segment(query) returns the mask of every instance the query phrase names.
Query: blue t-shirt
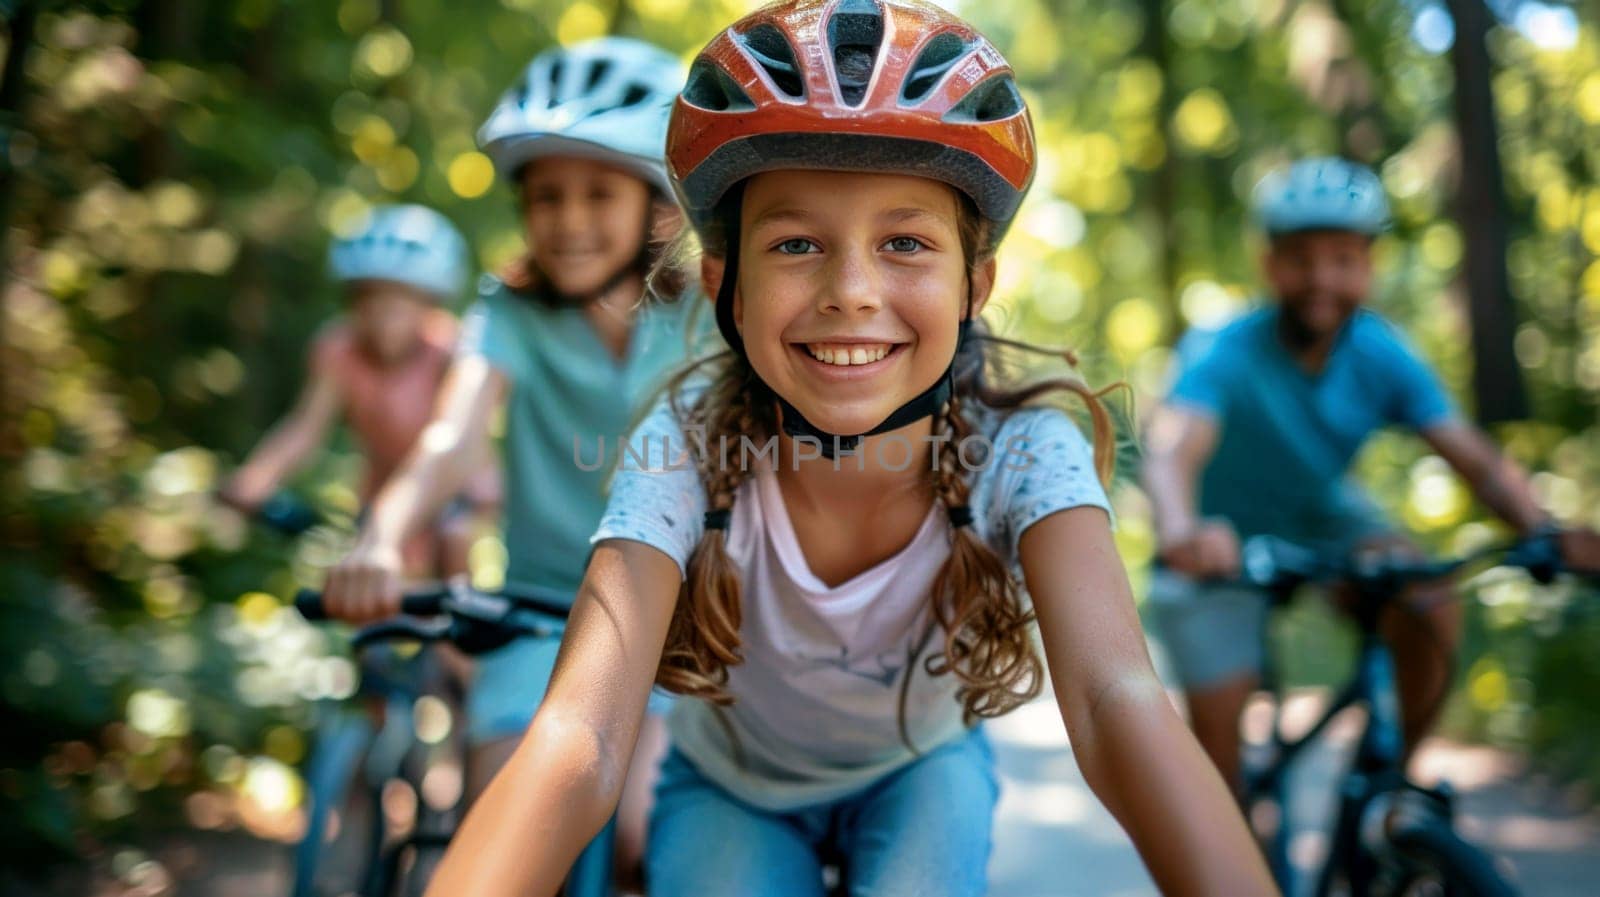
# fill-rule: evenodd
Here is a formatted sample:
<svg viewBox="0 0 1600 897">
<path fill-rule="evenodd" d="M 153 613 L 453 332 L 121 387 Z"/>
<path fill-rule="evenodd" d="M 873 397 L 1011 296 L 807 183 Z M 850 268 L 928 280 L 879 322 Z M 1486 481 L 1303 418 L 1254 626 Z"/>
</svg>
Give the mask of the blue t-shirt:
<svg viewBox="0 0 1600 897">
<path fill-rule="evenodd" d="M 1314 376 L 1298 365 L 1277 334 L 1279 308 L 1275 305 L 1249 312 L 1217 332 L 1190 332 L 1176 350 L 1179 374 L 1167 401 L 1216 420 L 1221 437 L 1200 481 L 1199 513 L 1226 519 L 1244 536 L 1266 533 L 1308 540 L 1339 539 L 1371 513 L 1363 495 L 1345 478 L 1352 460 L 1371 433 L 1388 425 L 1401 425 L 1418 432 L 1453 420 L 1458 413 L 1433 371 L 1392 324 L 1368 309 L 1359 310 L 1340 333 L 1323 370 Z"/>
<path fill-rule="evenodd" d="M 614 357 L 579 307 L 556 307 L 507 289 L 497 278 L 483 277 L 478 297 L 464 318 L 458 354 L 479 354 L 504 375 L 509 384 L 504 431 L 504 540 L 508 555 L 506 581 L 576 592 L 585 570 L 590 538 L 606 506 L 606 484 L 617 444 L 635 424 L 646 403 L 697 348 L 709 329 L 710 314 L 696 314 L 696 301 L 688 297 L 671 304 L 649 303 L 639 312 L 623 359 Z"/>
</svg>

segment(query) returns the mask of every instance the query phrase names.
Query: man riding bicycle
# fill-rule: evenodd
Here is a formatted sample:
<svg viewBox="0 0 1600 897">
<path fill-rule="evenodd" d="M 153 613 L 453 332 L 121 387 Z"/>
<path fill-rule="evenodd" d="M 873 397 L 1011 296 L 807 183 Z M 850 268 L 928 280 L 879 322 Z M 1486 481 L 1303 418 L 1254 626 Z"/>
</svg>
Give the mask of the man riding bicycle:
<svg viewBox="0 0 1600 897">
<path fill-rule="evenodd" d="M 1239 784 L 1240 714 L 1259 681 L 1268 598 L 1263 592 L 1230 582 L 1239 571 L 1241 537 L 1269 534 L 1340 552 L 1413 549 L 1347 474 L 1351 461 L 1374 430 L 1397 424 L 1415 432 L 1455 469 L 1481 501 L 1522 535 L 1555 526 L 1535 498 L 1523 471 L 1459 413 L 1430 367 L 1391 323 L 1366 307 L 1373 280 L 1372 243 L 1390 222 L 1382 184 L 1371 170 L 1339 158 L 1306 159 L 1261 181 L 1254 196 L 1254 212 L 1269 241 L 1261 263 L 1271 300 L 1214 333 L 1190 332 L 1177 348 L 1177 380 L 1151 422 L 1142 477 L 1152 503 L 1159 548 L 1149 603 L 1184 688 L 1197 738 L 1230 783 Z M 1383 621 L 1383 633 L 1396 655 L 1407 751 L 1431 727 L 1448 684 L 1461 621 L 1446 582 L 1416 588 Z M 1590 569 L 1600 564 L 1600 535 L 1584 529 L 1561 534 L 1567 564 Z"/>
</svg>

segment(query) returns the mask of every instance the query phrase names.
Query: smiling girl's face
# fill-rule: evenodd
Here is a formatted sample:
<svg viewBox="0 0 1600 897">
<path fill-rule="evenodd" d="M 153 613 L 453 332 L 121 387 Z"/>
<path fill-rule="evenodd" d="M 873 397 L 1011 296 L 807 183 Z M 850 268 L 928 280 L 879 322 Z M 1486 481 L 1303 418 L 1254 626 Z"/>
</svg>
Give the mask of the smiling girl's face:
<svg viewBox="0 0 1600 897">
<path fill-rule="evenodd" d="M 954 189 L 940 182 L 911 176 L 807 171 L 761 173 L 747 181 L 740 220 L 740 261 L 733 313 L 753 368 L 760 378 L 821 430 L 844 434 L 865 433 L 935 383 L 952 361 L 962 316 L 976 316 L 993 285 L 993 259 L 971 269 L 962 238 L 962 208 Z M 708 295 L 716 295 L 724 260 L 707 254 L 701 269 Z"/>
<path fill-rule="evenodd" d="M 539 159 L 524 168 L 521 175 L 524 223 L 533 258 L 558 291 L 571 295 L 586 295 L 603 287 L 608 280 L 638 257 L 645 238 L 645 223 L 651 211 L 652 193 L 647 183 L 620 169 L 585 158 L 553 156 Z"/>
</svg>

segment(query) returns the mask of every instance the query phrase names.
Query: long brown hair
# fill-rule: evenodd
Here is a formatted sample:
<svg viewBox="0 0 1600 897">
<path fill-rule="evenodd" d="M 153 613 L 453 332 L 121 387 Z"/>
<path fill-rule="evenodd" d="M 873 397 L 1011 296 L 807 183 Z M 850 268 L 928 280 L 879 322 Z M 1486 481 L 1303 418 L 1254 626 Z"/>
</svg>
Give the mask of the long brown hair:
<svg viewBox="0 0 1600 897">
<path fill-rule="evenodd" d="M 1035 615 L 1023 599 L 1022 590 L 1001 558 L 970 526 L 952 528 L 951 552 L 937 575 L 929 598 L 934 619 L 943 631 L 942 648 L 922 661 L 928 675 L 955 675 L 966 721 L 1002 715 L 1037 696 L 1043 684 L 1043 667 L 1030 634 Z M 989 381 L 1012 380 L 1003 350 L 1057 358 L 1076 368 L 1076 357 L 1070 352 L 1040 348 L 994 336 L 981 321 L 974 321 L 954 360 L 952 394 L 935 423 L 940 439 L 936 468 L 928 474 L 936 497 L 948 508 L 968 506 L 971 484 L 959 454 L 963 438 L 976 431 L 970 413 L 980 406 L 1006 413 L 1037 404 L 1058 393 L 1072 393 L 1081 399 L 1092 419 L 1095 469 L 1102 483 L 1109 487 L 1115 461 L 1115 430 L 1103 397 L 1113 386 L 1096 392 L 1074 372 L 1006 387 Z M 733 701 L 726 689 L 729 668 L 741 662 L 742 593 L 737 569 L 727 551 L 726 530 L 707 526 L 689 561 L 686 578 L 671 622 L 656 682 L 666 689 L 726 706 Z M 777 432 L 776 398 L 742 355 L 727 351 L 695 363 L 676 375 L 666 387 L 674 413 L 685 427 L 702 427 L 704 449 L 696 459 L 709 511 L 731 511 L 737 491 L 750 472 L 742 457 L 730 464 L 729 451 L 742 451 L 745 440 L 762 445 Z M 973 269 L 987 260 L 975 256 L 984 242 L 983 223 L 969 201 L 962 204 L 962 242 Z M 899 716 L 902 739 L 910 743 L 905 724 L 905 702 L 913 669 L 909 667 L 900 692 Z M 716 229 L 706 236 L 706 251 L 716 255 L 726 250 Z M 691 403 L 682 400 L 690 378 L 708 381 Z"/>
</svg>

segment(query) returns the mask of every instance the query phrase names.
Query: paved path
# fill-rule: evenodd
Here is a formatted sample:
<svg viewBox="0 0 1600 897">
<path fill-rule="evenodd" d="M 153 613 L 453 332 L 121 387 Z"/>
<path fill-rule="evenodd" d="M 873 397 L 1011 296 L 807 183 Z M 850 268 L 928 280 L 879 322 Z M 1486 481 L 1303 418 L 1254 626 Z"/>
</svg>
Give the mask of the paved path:
<svg viewBox="0 0 1600 897">
<path fill-rule="evenodd" d="M 1004 790 L 996 819 L 995 850 L 990 867 L 991 897 L 1140 897 L 1157 893 L 1126 836 L 1079 776 L 1054 702 L 1042 699 L 988 725 L 997 752 Z M 1526 897 L 1593 897 L 1600 892 L 1600 818 L 1582 809 L 1578 793 L 1564 797 L 1524 776 L 1519 762 L 1504 752 L 1434 739 L 1418 755 L 1418 770 L 1425 779 L 1442 776 L 1454 784 L 1460 794 L 1461 826 L 1466 835 L 1508 861 Z M 1325 840 L 1314 830 L 1329 810 L 1315 798 L 1328 794 L 1354 725 L 1335 727 L 1336 744 L 1309 757 L 1296 781 L 1297 805 L 1290 810 L 1303 834 L 1295 842 L 1296 861 L 1312 863 L 1325 848 Z M 1302 698 L 1294 710 L 1303 715 L 1314 710 L 1320 696 Z"/>
</svg>

